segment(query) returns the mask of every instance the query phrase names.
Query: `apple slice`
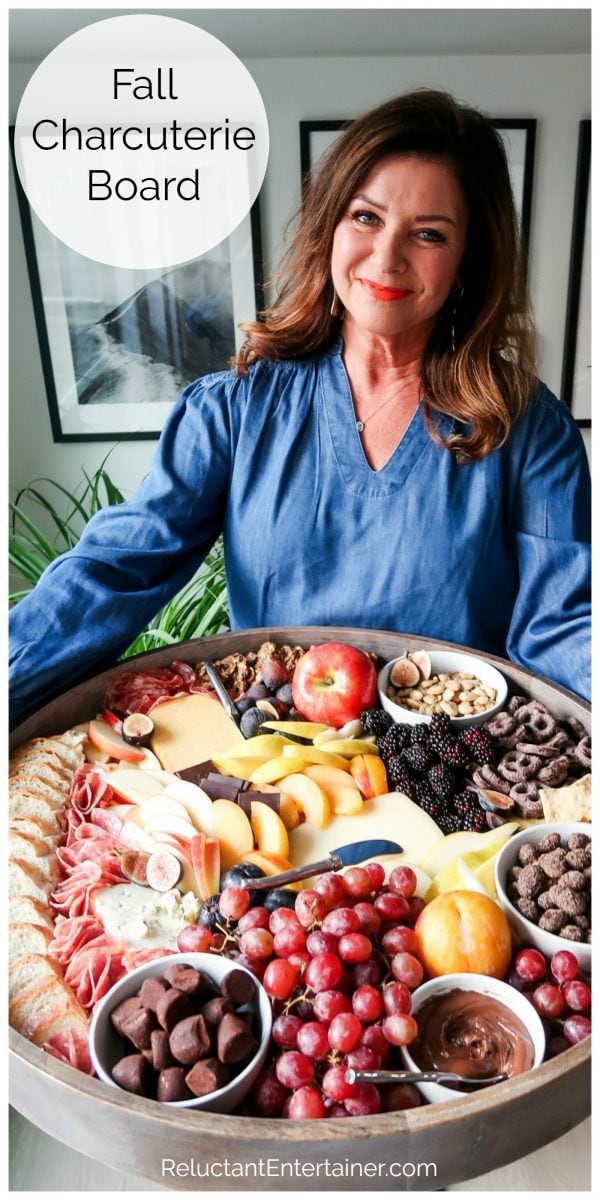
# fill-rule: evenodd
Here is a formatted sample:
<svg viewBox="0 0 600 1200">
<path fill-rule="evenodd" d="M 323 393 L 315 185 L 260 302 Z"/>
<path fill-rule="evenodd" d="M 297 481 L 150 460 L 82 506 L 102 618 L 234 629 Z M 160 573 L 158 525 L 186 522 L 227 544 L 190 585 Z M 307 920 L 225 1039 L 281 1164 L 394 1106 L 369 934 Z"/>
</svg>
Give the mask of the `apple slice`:
<svg viewBox="0 0 600 1200">
<path fill-rule="evenodd" d="M 117 767 L 110 775 L 109 781 L 111 786 L 125 802 L 132 804 L 138 804 L 151 796 L 157 795 L 161 790 L 161 785 L 157 780 L 140 772 L 139 770 L 126 767 Z"/>
<path fill-rule="evenodd" d="M 213 824 L 212 801 L 200 787 L 188 781 L 176 779 L 173 783 L 167 785 L 164 790 L 163 795 L 176 799 L 185 809 L 189 818 L 198 830 L 209 836 L 213 836 Z"/>
<path fill-rule="evenodd" d="M 216 799 L 212 805 L 215 835 L 218 839 L 220 847 L 221 865 L 221 870 L 225 871 L 240 861 L 246 853 L 252 851 L 254 847 L 254 838 L 250 822 L 241 808 L 230 800 L 224 799 Z"/>
<path fill-rule="evenodd" d="M 138 850 L 146 851 L 150 853 L 154 851 L 156 840 L 147 830 L 141 827 L 133 820 L 128 819 L 124 821 L 120 836 L 120 840 L 126 845 Z"/>
<path fill-rule="evenodd" d="M 179 778 L 174 774 L 162 769 L 159 764 L 156 769 L 153 767 L 144 768 L 143 773 L 140 775 L 140 779 L 151 778 L 163 788 Z M 158 792 L 161 788 L 156 788 L 154 792 Z"/>
<path fill-rule="evenodd" d="M 252 779 L 254 772 L 262 767 L 268 767 L 269 763 L 272 759 L 254 756 L 243 758 L 238 757 L 226 759 L 223 757 L 218 757 L 213 754 L 210 758 L 214 764 L 217 771 L 222 774 L 248 780 Z"/>
<path fill-rule="evenodd" d="M 273 733 L 264 735 L 257 735 L 248 739 L 240 745 L 222 754 L 222 758 L 225 762 L 229 759 L 250 757 L 254 756 L 266 759 L 278 756 L 282 753 L 284 746 L 292 747 L 297 744 L 284 737 Z"/>
<path fill-rule="evenodd" d="M 385 765 L 382 759 L 372 754 L 354 756 L 350 762 L 350 772 L 365 799 L 370 799 L 377 795 L 388 794 L 388 785 Z"/>
<path fill-rule="evenodd" d="M 307 822 L 319 829 L 324 827 L 329 821 L 331 814 L 331 806 L 329 798 L 320 786 L 305 774 L 296 773 L 288 776 L 280 781 L 281 792 L 291 797 L 297 807 L 304 815 Z"/>
<path fill-rule="evenodd" d="M 110 756 L 106 752 L 98 749 L 87 737 L 82 745 L 82 749 L 85 756 L 86 761 L 90 763 L 104 765 L 110 760 Z"/>
<path fill-rule="evenodd" d="M 266 730 L 275 730 L 280 734 L 289 734 L 312 739 L 318 734 L 326 730 L 328 726 L 320 723 L 304 721 L 274 721 L 265 721 L 261 727 Z"/>
<path fill-rule="evenodd" d="M 211 896 L 219 892 L 221 869 L 219 840 L 215 837 L 208 837 L 203 833 L 198 833 L 192 838 L 191 843 L 192 864 L 197 883 L 197 890 L 202 900 L 206 900 Z"/>
<path fill-rule="evenodd" d="M 197 834 L 196 827 L 188 820 L 187 815 L 183 817 L 167 810 L 157 813 L 144 823 L 144 827 L 146 832 L 152 835 L 167 833 L 188 841 Z"/>
<path fill-rule="evenodd" d="M 178 816 L 187 821 L 188 817 L 187 811 L 181 803 L 170 796 L 160 793 L 150 797 L 143 801 L 140 807 L 140 817 L 145 827 L 154 817 L 169 813 Z"/>
<path fill-rule="evenodd" d="M 325 752 L 350 757 L 362 754 L 371 754 L 378 755 L 379 752 L 376 743 L 363 739 L 336 739 L 322 745 L 321 749 Z M 331 751 L 327 750 L 330 745 Z"/>
<path fill-rule="evenodd" d="M 132 763 L 140 763 L 144 756 L 142 751 L 126 743 L 122 737 L 104 721 L 97 719 L 92 719 L 88 727 L 88 740 L 99 750 L 114 758 Z"/>
<path fill-rule="evenodd" d="M 289 841 L 286 827 L 280 816 L 266 804 L 259 801 L 252 801 L 251 806 L 251 827 L 258 850 L 277 854 L 287 859 L 289 858 Z"/>
<path fill-rule="evenodd" d="M 162 770 L 162 765 L 159 759 L 153 751 L 146 747 L 137 747 L 143 757 L 137 765 L 140 770 Z"/>
<path fill-rule="evenodd" d="M 351 815 L 360 812 L 363 806 L 363 799 L 358 788 L 352 781 L 349 774 L 335 767 L 319 764 L 315 764 L 305 767 L 305 774 L 319 785 L 326 794 L 330 802 L 332 813 L 336 815 Z"/>
<path fill-rule="evenodd" d="M 333 766 L 345 772 L 349 772 L 350 768 L 349 761 L 344 757 L 333 752 L 326 751 L 314 746 L 301 746 L 297 745 L 296 747 L 285 747 L 283 751 L 283 757 L 294 757 L 302 760 L 307 764 L 325 764 Z"/>
<path fill-rule="evenodd" d="M 278 757 L 258 766 L 249 776 L 251 782 L 259 784 L 279 781 L 285 776 L 303 771 L 305 760 L 297 756 L 293 757 L 282 755 Z"/>
</svg>

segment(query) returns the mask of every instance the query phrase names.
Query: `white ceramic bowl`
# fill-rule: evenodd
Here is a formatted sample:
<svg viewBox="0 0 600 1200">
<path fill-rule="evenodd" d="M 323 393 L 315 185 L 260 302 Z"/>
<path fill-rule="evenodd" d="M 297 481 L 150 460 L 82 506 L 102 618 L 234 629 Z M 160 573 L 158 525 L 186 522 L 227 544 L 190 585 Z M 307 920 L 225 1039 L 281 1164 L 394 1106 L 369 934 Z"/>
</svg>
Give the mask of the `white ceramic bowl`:
<svg viewBox="0 0 600 1200">
<path fill-rule="evenodd" d="M 549 959 L 559 950 L 570 950 L 576 957 L 581 970 L 587 973 L 591 972 L 591 943 L 579 943 L 544 930 L 522 915 L 509 899 L 507 894 L 508 876 L 511 867 L 517 865 L 520 847 L 525 843 L 537 843 L 548 834 L 556 832 L 560 834 L 563 846 L 571 833 L 583 833 L 590 837 L 592 828 L 590 823 L 563 822 L 559 823 L 547 823 L 531 826 L 510 838 L 498 854 L 495 864 L 495 880 L 498 899 L 505 912 L 514 933 L 519 941 L 535 947 Z"/>
<path fill-rule="evenodd" d="M 136 994 L 146 978 L 159 975 L 169 965 L 184 963 L 206 973 L 219 985 L 224 977 L 233 969 L 246 970 L 234 961 L 215 954 L 201 953 L 179 953 L 156 959 L 132 971 L 115 984 L 95 1008 L 90 1028 L 90 1053 L 97 1075 L 107 1084 L 117 1087 L 110 1072 L 123 1053 L 123 1041 L 115 1031 L 110 1020 L 111 1011 L 124 1000 Z M 268 996 L 261 984 L 251 975 L 257 989 L 255 1002 L 260 1022 L 259 1049 L 250 1063 L 225 1086 L 205 1096 L 169 1103 L 167 1107 L 175 1109 L 199 1109 L 220 1113 L 229 1113 L 238 1106 L 250 1090 L 266 1059 L 270 1041 L 272 1021 L 272 1010 Z"/>
<path fill-rule="evenodd" d="M 506 702 L 508 689 L 506 680 L 500 672 L 483 658 L 458 651 L 440 650 L 427 650 L 431 660 L 432 674 L 461 671 L 475 675 L 484 684 L 496 689 L 496 702 L 484 712 L 468 716 L 451 717 L 452 724 L 457 729 L 465 728 L 482 724 L 503 708 Z M 379 695 L 382 706 L 393 718 L 396 723 L 418 724 L 431 722 L 431 717 L 403 707 L 395 702 L 388 696 L 387 691 L 391 669 L 399 659 L 395 658 L 385 665 L 380 672 L 378 678 Z M 412 652 L 418 650 L 418 644 L 414 645 Z"/>
<path fill-rule="evenodd" d="M 497 999 L 522 1021 L 532 1040 L 534 1048 L 534 1068 L 542 1063 L 546 1048 L 546 1039 L 543 1025 L 540 1017 L 529 1000 L 506 982 L 475 973 L 454 973 L 429 980 L 416 989 L 412 996 L 411 1014 L 417 1019 L 418 1010 L 433 995 L 441 995 L 456 989 L 467 992 L 474 992 Z M 440 1084 L 424 1084 L 415 1085 L 430 1103 L 464 1099 L 465 1093 Z M 401 1054 L 406 1068 L 412 1070 L 421 1069 L 412 1057 L 409 1047 L 401 1047 Z"/>
</svg>

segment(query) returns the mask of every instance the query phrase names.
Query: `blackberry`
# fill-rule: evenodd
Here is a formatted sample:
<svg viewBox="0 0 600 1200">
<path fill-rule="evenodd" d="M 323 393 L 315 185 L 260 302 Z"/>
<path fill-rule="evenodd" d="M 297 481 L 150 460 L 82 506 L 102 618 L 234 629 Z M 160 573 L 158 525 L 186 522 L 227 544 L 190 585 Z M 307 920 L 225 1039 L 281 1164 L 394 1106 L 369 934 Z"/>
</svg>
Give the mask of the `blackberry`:
<svg viewBox="0 0 600 1200">
<path fill-rule="evenodd" d="M 405 748 L 402 752 L 402 757 L 417 774 L 425 774 L 435 762 L 435 756 L 430 749 L 425 743 L 417 744 Z"/>
<path fill-rule="evenodd" d="M 476 794 L 469 790 L 465 790 L 457 794 L 453 798 L 453 807 L 458 816 L 466 817 L 470 812 L 482 812 Z"/>
<path fill-rule="evenodd" d="M 434 713 L 431 718 L 431 722 L 429 727 L 431 736 L 433 740 L 443 739 L 449 735 L 453 731 L 450 717 L 445 713 Z"/>
<path fill-rule="evenodd" d="M 401 750 L 410 744 L 410 726 L 403 724 L 392 724 L 382 738 L 378 738 L 378 746 L 381 756 L 384 757 L 389 754 L 399 754 Z"/>
<path fill-rule="evenodd" d="M 440 759 L 457 768 L 466 767 L 471 760 L 469 751 L 453 732 L 440 739 L 436 737 L 431 739 L 431 744 Z"/>
<path fill-rule="evenodd" d="M 448 763 L 440 763 L 430 768 L 427 777 L 430 786 L 434 792 L 443 799 L 448 800 L 453 796 L 456 790 L 456 772 Z"/>
<path fill-rule="evenodd" d="M 364 732 L 370 734 L 375 734 L 378 738 L 383 737 L 393 723 L 392 717 L 386 712 L 380 708 L 373 707 L 365 710 L 360 714 L 360 720 Z"/>
<path fill-rule="evenodd" d="M 461 730 L 459 735 L 460 740 L 467 749 L 472 759 L 480 766 L 491 765 L 494 761 L 494 739 L 483 726 L 475 726 Z"/>
<path fill-rule="evenodd" d="M 487 821 L 485 813 L 480 808 L 477 810 L 472 810 L 463 817 L 461 825 L 462 829 L 468 831 L 485 832 L 488 828 Z"/>
<path fill-rule="evenodd" d="M 460 831 L 463 827 L 460 816 L 459 818 L 456 814 L 444 813 L 438 818 L 436 818 L 437 823 L 444 834 L 447 835 L 451 833 Z"/>
<path fill-rule="evenodd" d="M 423 781 L 419 781 L 414 788 L 414 795 L 410 798 L 439 824 L 439 819 L 445 811 L 444 805 L 443 801 L 429 790 Z"/>
<path fill-rule="evenodd" d="M 430 727 L 423 722 L 412 726 L 408 726 L 410 733 L 410 744 L 415 746 L 424 744 L 429 745 L 430 739 Z"/>
<path fill-rule="evenodd" d="M 412 772 L 408 766 L 404 761 L 400 754 L 392 753 L 387 755 L 383 760 L 385 765 L 389 783 L 394 790 L 399 790 L 409 795 L 414 782 L 414 777 Z"/>
</svg>

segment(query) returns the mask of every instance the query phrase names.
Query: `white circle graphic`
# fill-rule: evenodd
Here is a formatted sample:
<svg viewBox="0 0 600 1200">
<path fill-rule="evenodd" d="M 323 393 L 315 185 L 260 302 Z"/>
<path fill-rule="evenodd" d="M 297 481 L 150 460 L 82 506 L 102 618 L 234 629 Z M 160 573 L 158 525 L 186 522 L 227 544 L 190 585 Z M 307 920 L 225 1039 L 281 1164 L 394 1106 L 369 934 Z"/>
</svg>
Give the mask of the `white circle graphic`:
<svg viewBox="0 0 600 1200">
<path fill-rule="evenodd" d="M 172 266 L 204 254 L 229 236 L 249 212 L 263 181 L 268 159 L 268 123 L 261 95 L 249 72 L 232 51 L 207 32 L 181 20 L 163 16 L 142 14 L 109 18 L 93 24 L 67 38 L 40 64 L 22 96 L 15 127 L 15 155 L 22 186 L 39 219 L 62 241 L 88 258 L 117 267 L 148 268 Z"/>
</svg>

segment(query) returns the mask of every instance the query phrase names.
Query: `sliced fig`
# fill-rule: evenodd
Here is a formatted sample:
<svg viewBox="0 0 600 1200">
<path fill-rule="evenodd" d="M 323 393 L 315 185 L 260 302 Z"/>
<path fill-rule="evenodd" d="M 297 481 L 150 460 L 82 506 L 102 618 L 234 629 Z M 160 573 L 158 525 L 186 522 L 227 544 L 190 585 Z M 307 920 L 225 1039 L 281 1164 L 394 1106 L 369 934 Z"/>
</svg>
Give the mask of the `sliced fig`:
<svg viewBox="0 0 600 1200">
<path fill-rule="evenodd" d="M 506 822 L 507 818 L 498 812 L 494 813 L 489 810 L 486 814 L 486 819 L 489 829 L 493 829 L 498 828 Z"/>
<path fill-rule="evenodd" d="M 267 715 L 267 717 L 273 720 L 279 720 L 287 711 L 287 706 L 280 701 L 275 697 L 268 699 L 260 699 L 256 702 L 256 706 L 259 710 Z"/>
<path fill-rule="evenodd" d="M 514 801 L 510 796 L 491 789 L 480 789 L 478 793 L 478 797 L 481 808 L 486 812 L 496 813 L 502 815 L 510 811 L 514 808 Z"/>
<path fill-rule="evenodd" d="M 182 870 L 181 861 L 165 849 L 149 855 L 146 870 L 147 882 L 150 887 L 159 892 L 169 891 L 175 887 L 181 878 Z"/>
<path fill-rule="evenodd" d="M 121 868 L 123 872 L 130 881 L 145 886 L 149 886 L 149 882 L 147 876 L 147 866 L 151 855 L 142 851 L 131 850 L 124 852 L 121 856 Z"/>
<path fill-rule="evenodd" d="M 127 743 L 136 746 L 149 746 L 154 730 L 154 723 L 149 715 L 138 713 L 134 713 L 127 716 L 123 721 L 121 731 L 121 735 Z"/>
<path fill-rule="evenodd" d="M 415 686 L 421 679 L 419 668 L 408 656 L 398 659 L 392 666 L 389 677 L 389 682 L 396 687 L 410 687 Z"/>
<path fill-rule="evenodd" d="M 418 650 L 410 654 L 410 658 L 417 666 L 419 670 L 421 680 L 428 680 L 431 676 L 432 666 L 429 654 L 424 650 Z"/>
</svg>

